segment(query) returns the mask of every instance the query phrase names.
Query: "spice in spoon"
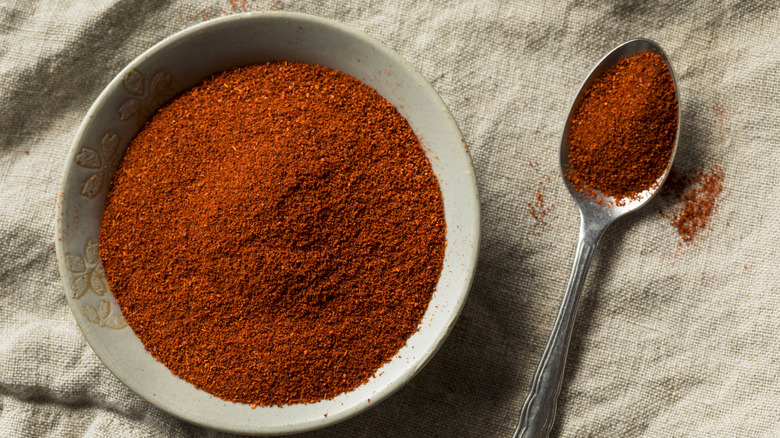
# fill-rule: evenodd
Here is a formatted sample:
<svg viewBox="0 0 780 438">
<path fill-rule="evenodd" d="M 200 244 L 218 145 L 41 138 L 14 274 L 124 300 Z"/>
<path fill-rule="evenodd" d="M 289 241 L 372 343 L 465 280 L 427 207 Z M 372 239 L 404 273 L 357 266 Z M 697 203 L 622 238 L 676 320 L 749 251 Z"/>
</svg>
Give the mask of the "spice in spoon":
<svg viewBox="0 0 780 438">
<path fill-rule="evenodd" d="M 644 191 L 655 187 L 667 168 L 673 151 L 678 122 L 678 107 L 672 75 L 662 57 L 656 53 L 644 51 L 622 60 L 598 76 L 588 89 L 576 110 L 570 126 L 569 137 L 569 166 L 566 171 L 570 179 L 578 189 L 587 194 L 601 193 L 618 201 L 635 198 Z"/>
</svg>

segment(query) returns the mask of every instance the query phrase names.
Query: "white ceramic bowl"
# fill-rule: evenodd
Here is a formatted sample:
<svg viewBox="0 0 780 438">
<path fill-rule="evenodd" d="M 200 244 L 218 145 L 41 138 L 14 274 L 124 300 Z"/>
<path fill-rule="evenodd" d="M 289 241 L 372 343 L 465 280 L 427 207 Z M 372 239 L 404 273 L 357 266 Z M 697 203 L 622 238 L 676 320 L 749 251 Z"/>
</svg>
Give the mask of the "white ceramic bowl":
<svg viewBox="0 0 780 438">
<path fill-rule="evenodd" d="M 214 20 L 192 27 L 165 39 L 131 62 L 104 90 L 89 111 L 78 132 L 67 162 L 62 194 L 58 202 L 56 251 L 59 268 L 70 307 L 90 346 L 110 370 L 133 391 L 162 410 L 189 422 L 224 431 L 248 434 L 285 434 L 319 428 L 345 419 L 379 402 L 407 382 L 432 356 L 444 340 L 462 310 L 474 273 L 479 243 L 480 212 L 475 174 L 461 133 L 446 106 L 425 79 L 401 57 L 379 41 L 354 28 L 328 20 L 296 13 L 249 13 Z M 375 377 L 356 389 L 333 398 L 315 403 L 251 409 L 250 405 L 223 401 L 174 376 L 164 365 L 154 359 L 126 323 L 105 279 L 97 247 L 101 219 L 111 178 L 125 148 L 148 117 L 168 99 L 214 73 L 238 66 L 272 60 L 289 60 L 321 65 L 342 71 L 371 86 L 398 108 L 420 139 L 442 189 L 447 227 L 444 267 L 437 288 L 420 327 L 396 357 L 382 367 Z"/>
</svg>

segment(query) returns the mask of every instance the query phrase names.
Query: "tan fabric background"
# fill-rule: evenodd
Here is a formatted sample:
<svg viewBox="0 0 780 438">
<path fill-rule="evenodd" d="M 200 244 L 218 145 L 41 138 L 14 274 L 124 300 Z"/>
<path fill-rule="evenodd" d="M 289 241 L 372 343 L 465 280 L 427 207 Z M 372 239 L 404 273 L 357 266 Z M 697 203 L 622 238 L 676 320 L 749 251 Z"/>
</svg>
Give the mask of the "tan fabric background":
<svg viewBox="0 0 780 438">
<path fill-rule="evenodd" d="M 558 175 L 557 147 L 571 96 L 594 63 L 611 48 L 638 35 L 655 39 L 667 50 L 676 68 L 682 95 L 682 131 L 677 164 L 682 170 L 720 164 L 726 176 L 718 217 L 697 245 L 678 249 L 676 231 L 658 213 L 660 201 L 614 225 L 597 250 L 578 317 L 555 433 L 559 437 L 647 437 L 780 436 L 780 212 L 780 52 L 780 15 L 777 2 L 646 2 L 642 0 L 503 3 L 480 0 L 435 3 L 422 1 L 360 2 L 345 0 L 326 4 L 300 1 L 248 2 L 245 9 L 299 11 L 336 19 L 365 30 L 402 54 L 428 79 L 450 107 L 471 147 L 483 203 L 483 236 L 478 274 L 464 312 L 443 349 L 409 385 L 371 411 L 308 437 L 499 437 L 510 436 L 569 276 L 578 226 L 576 210 Z M 92 100 L 125 64 L 163 37 L 207 19 L 243 10 L 227 1 L 172 2 L 148 1 L 0 1 L 0 437 L 175 437 L 220 435 L 178 421 L 141 400 L 115 379 L 86 345 L 66 304 L 53 252 L 54 206 L 69 145 Z M 527 211 L 539 181 L 550 175 L 544 196 L 550 208 L 547 228 L 541 231 Z"/>
</svg>

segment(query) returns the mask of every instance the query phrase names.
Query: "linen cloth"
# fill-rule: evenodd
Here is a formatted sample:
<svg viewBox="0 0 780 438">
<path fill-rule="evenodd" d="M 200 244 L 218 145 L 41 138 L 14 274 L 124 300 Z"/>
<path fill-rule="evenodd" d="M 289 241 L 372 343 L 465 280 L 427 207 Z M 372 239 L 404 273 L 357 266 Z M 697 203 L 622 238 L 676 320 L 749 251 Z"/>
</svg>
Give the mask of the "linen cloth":
<svg viewBox="0 0 780 438">
<path fill-rule="evenodd" d="M 297 11 L 335 19 L 362 29 L 400 53 L 428 79 L 451 109 L 469 145 L 478 178 L 483 219 L 480 261 L 470 297 L 449 339 L 425 369 L 400 391 L 359 416 L 306 437 L 510 437 L 556 314 L 570 272 L 579 224 L 578 213 L 558 174 L 558 151 L 562 127 L 576 89 L 595 63 L 612 48 L 636 36 L 657 40 L 670 56 L 678 78 L 682 104 L 681 137 L 675 166 L 686 171 L 720 165 L 726 174 L 719 209 L 708 230 L 691 245 L 683 244 L 668 220 L 659 214 L 663 199 L 614 224 L 596 250 L 578 315 L 553 435 L 563 437 L 645 437 L 780 436 L 780 226 L 780 96 L 780 15 L 777 2 L 728 1 L 722 2 L 569 1 L 521 2 L 466 0 L 455 2 L 399 1 L 388 2 L 220 1 L 0 1 L 0 437 L 210 437 L 223 435 L 175 419 L 142 400 L 113 377 L 86 344 L 66 303 L 54 256 L 55 204 L 72 139 L 87 110 L 104 87 L 127 63 L 159 40 L 191 25 L 223 15 L 258 10 Z M 538 190 L 543 191 L 547 226 L 543 229 L 527 211 Z"/>
</svg>

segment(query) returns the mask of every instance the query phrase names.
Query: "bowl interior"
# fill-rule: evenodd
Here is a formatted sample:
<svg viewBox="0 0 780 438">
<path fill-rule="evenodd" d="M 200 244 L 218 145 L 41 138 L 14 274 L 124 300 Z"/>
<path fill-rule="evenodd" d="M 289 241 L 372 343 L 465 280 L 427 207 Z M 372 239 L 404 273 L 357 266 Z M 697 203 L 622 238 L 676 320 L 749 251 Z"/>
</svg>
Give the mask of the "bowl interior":
<svg viewBox="0 0 780 438">
<path fill-rule="evenodd" d="M 67 163 L 63 191 L 58 202 L 56 250 L 59 267 L 71 309 L 89 344 L 110 370 L 132 390 L 156 406 L 189 422 L 225 431 L 240 433 L 284 434 L 314 429 L 348 418 L 394 392 L 430 359 L 453 325 L 465 300 L 475 269 L 479 240 L 479 205 L 475 175 L 462 136 L 449 111 L 430 85 L 401 57 L 375 39 L 350 27 L 328 20 L 296 13 L 253 13 L 226 17 L 192 27 L 162 41 L 134 60 L 107 87 L 89 111 L 77 135 Z M 367 383 L 335 398 L 311 404 L 252 408 L 248 405 L 223 401 L 178 378 L 150 355 L 127 325 L 106 283 L 97 248 L 100 224 L 110 181 L 125 148 L 151 114 L 170 98 L 217 72 L 237 66 L 274 60 L 289 60 L 322 65 L 344 72 L 371 86 L 398 108 L 419 137 L 439 182 L 443 195 L 447 225 L 447 245 L 442 275 L 419 330 L 409 339 L 407 345 Z"/>
</svg>

